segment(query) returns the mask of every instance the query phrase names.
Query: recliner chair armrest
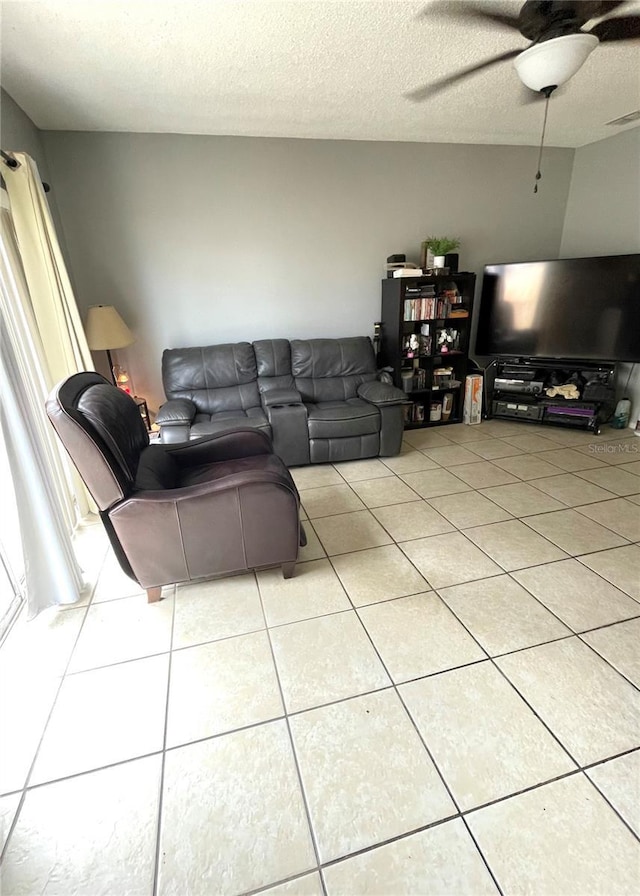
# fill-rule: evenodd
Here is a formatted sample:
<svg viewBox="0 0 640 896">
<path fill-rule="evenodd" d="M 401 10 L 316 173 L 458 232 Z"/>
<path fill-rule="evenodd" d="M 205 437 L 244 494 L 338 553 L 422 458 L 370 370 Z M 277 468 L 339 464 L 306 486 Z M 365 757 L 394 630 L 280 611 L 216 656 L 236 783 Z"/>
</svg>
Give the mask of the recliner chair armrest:
<svg viewBox="0 0 640 896">
<path fill-rule="evenodd" d="M 160 425 L 173 425 L 186 424 L 190 425 L 196 414 L 196 408 L 194 403 L 187 399 L 171 399 L 161 406 L 156 416 L 155 422 Z"/>
<path fill-rule="evenodd" d="M 359 397 L 379 407 L 402 404 L 408 401 L 407 394 L 403 391 L 394 386 L 378 381 L 369 381 L 361 384 L 358 388 L 357 393 Z"/>
<path fill-rule="evenodd" d="M 268 435 L 264 431 L 251 428 L 239 428 L 231 431 L 201 437 L 192 441 L 174 445 L 166 445 L 165 450 L 176 463 L 191 466 L 198 464 L 212 463 L 237 458 L 273 453 L 272 443 Z"/>
<path fill-rule="evenodd" d="M 299 392 L 293 389 L 272 389 L 265 392 L 263 392 L 261 396 L 263 407 L 268 408 L 278 405 L 290 405 L 302 403 L 302 398 Z"/>
</svg>

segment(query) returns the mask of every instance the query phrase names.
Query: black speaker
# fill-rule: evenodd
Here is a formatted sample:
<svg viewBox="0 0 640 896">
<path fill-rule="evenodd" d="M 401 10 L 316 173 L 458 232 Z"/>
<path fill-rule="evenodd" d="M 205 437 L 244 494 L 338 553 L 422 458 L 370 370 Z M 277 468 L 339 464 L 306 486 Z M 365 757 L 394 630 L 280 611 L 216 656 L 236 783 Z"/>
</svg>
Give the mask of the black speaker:
<svg viewBox="0 0 640 896">
<path fill-rule="evenodd" d="M 459 257 L 457 253 L 445 254 L 445 267 L 449 268 L 449 273 L 457 273 L 458 271 Z"/>
</svg>

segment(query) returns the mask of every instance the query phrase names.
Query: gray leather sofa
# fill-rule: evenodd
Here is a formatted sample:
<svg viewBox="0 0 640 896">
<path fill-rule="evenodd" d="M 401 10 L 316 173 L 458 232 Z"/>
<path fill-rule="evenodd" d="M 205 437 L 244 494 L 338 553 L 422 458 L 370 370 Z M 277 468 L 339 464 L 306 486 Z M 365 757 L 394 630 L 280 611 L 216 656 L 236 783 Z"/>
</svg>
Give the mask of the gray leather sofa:
<svg viewBox="0 0 640 896">
<path fill-rule="evenodd" d="M 299 519 L 299 496 L 288 469 L 274 453 L 267 434 L 247 427 L 176 445 L 149 444 L 149 437 L 134 400 L 95 372 L 77 373 L 57 386 L 46 401 L 47 414 L 96 503 L 122 570 L 147 590 L 149 602 L 160 599 L 161 586 L 279 564 L 285 578 L 292 577 L 300 545 L 307 541 Z"/>
<path fill-rule="evenodd" d="M 336 339 L 288 340 L 283 339 L 165 350 L 162 361 L 162 374 L 167 403 L 162 406 L 156 418 L 163 443 L 177 443 L 224 431 L 239 425 L 259 429 L 271 436 L 275 453 L 289 466 L 396 455 L 400 450 L 403 428 L 402 406 L 406 401 L 406 394 L 386 381 L 377 369 L 371 341 L 365 336 Z"/>
</svg>

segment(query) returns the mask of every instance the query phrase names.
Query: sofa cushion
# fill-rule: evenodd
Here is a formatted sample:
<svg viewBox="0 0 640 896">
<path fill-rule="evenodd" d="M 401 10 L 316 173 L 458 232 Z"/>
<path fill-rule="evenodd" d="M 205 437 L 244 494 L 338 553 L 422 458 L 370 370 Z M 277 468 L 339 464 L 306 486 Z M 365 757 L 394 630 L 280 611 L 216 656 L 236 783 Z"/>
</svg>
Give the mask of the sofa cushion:
<svg viewBox="0 0 640 896">
<path fill-rule="evenodd" d="M 212 415 L 204 414 L 197 414 L 190 430 L 191 438 L 227 431 L 236 427 L 252 427 L 264 429 L 271 435 L 270 423 L 261 408 L 250 408 L 245 411 L 241 410 L 223 411 Z"/>
<path fill-rule="evenodd" d="M 221 411 L 238 409 L 243 410 L 260 406 L 255 355 L 251 343 L 238 343 L 164 350 L 162 361 L 162 375 L 165 392 L 168 399 L 184 398 L 193 401 L 198 413 L 211 414 Z"/>
<path fill-rule="evenodd" d="M 335 401 L 312 403 L 306 403 L 309 435 L 310 439 L 322 439 L 345 438 L 378 433 L 380 429 L 380 415 L 376 407 L 358 398 L 352 398 L 345 401 Z"/>
<path fill-rule="evenodd" d="M 351 337 L 338 339 L 291 340 L 292 373 L 295 379 L 295 383 L 305 402 L 325 402 L 351 399 L 357 397 L 357 389 L 362 383 L 376 379 L 376 364 L 372 345 L 368 337 Z"/>
</svg>

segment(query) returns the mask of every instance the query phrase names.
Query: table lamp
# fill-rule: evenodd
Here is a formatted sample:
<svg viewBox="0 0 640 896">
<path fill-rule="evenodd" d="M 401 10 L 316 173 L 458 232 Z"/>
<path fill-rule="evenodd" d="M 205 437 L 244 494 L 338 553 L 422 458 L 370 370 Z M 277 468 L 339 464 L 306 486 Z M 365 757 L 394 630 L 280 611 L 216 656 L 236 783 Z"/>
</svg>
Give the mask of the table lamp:
<svg viewBox="0 0 640 896">
<path fill-rule="evenodd" d="M 89 308 L 85 327 L 88 346 L 93 351 L 106 350 L 110 370 L 114 385 L 118 385 L 110 350 L 124 348 L 132 344 L 135 340 L 133 335 L 114 306 L 97 305 Z"/>
</svg>

